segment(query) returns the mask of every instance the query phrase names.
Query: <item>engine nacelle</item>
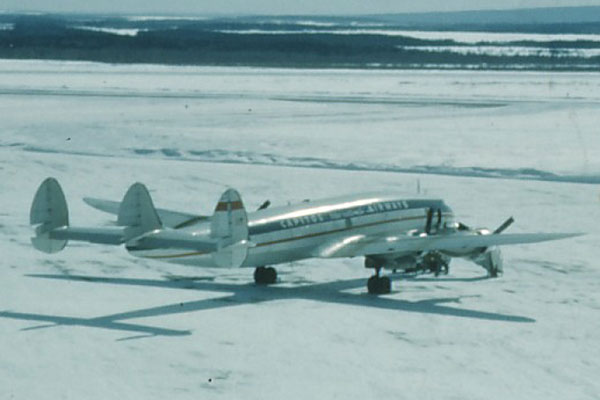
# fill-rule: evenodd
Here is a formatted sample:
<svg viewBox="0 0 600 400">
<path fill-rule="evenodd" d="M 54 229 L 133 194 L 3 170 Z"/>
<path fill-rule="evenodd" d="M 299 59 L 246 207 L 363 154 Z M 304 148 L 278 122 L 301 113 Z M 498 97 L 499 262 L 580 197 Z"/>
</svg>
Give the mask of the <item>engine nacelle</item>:
<svg viewBox="0 0 600 400">
<path fill-rule="evenodd" d="M 478 254 L 471 258 L 472 261 L 486 269 L 488 272 L 488 276 L 493 277 L 497 277 L 498 275 L 503 273 L 503 262 L 502 255 L 500 249 L 496 246 L 488 248 L 483 252 Z"/>
</svg>

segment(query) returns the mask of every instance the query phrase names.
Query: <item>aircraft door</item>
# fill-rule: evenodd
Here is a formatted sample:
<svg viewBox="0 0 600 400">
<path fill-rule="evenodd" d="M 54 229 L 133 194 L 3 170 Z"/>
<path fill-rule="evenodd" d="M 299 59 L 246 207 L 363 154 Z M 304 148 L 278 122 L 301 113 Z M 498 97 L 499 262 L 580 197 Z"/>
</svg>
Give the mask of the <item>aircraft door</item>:
<svg viewBox="0 0 600 400">
<path fill-rule="evenodd" d="M 349 229 L 350 228 L 354 225 L 353 224 L 351 218 L 347 217 L 349 218 L 345 218 L 345 228 Z"/>
</svg>

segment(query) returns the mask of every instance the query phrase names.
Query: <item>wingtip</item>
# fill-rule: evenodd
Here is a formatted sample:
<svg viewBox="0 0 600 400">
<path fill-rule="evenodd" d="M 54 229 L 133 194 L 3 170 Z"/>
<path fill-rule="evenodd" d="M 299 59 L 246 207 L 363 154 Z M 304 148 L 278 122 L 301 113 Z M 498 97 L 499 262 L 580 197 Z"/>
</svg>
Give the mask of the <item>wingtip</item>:
<svg viewBox="0 0 600 400">
<path fill-rule="evenodd" d="M 571 233 L 565 233 L 564 236 L 566 238 L 570 238 L 584 236 L 588 233 L 580 232 L 573 232 Z"/>
<path fill-rule="evenodd" d="M 565 233 L 552 233 L 546 234 L 548 239 L 546 240 L 560 240 L 573 238 L 582 236 L 586 235 L 586 233 L 578 232 L 567 232 Z"/>
</svg>

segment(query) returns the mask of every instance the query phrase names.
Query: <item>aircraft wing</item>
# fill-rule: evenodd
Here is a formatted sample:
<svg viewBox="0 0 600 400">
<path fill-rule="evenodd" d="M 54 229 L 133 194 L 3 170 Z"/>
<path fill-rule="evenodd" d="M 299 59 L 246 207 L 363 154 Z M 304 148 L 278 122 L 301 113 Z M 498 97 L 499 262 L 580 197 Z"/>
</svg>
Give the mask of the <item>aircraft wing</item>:
<svg viewBox="0 0 600 400">
<path fill-rule="evenodd" d="M 320 248 L 317 256 L 325 258 L 342 257 L 350 257 L 370 255 L 380 255 L 396 253 L 408 253 L 439 250 L 438 251 L 466 250 L 504 245 L 533 243 L 567 238 L 583 235 L 579 233 L 525 233 L 503 234 L 486 234 L 488 235 L 452 233 L 444 235 L 416 236 L 370 237 L 360 235 L 344 238 L 336 242 L 328 244 Z"/>
<path fill-rule="evenodd" d="M 182 228 L 197 222 L 205 221 L 209 219 L 209 217 L 205 216 L 158 208 L 156 211 L 161 221 L 165 227 L 176 229 Z M 102 211 L 116 215 L 118 215 L 119 209 L 121 202 L 101 199 L 88 197 L 86 197 L 82 200 L 92 207 Z"/>
</svg>

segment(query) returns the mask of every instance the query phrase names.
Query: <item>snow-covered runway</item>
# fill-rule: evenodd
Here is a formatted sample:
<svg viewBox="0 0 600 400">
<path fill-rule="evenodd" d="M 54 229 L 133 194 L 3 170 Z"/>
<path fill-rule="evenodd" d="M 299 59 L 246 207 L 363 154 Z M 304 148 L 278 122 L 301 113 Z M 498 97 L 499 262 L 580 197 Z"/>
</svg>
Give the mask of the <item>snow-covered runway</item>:
<svg viewBox="0 0 600 400">
<path fill-rule="evenodd" d="M 600 175 L 600 142 L 597 135 L 600 75 L 588 74 L 264 70 L 239 68 L 192 68 L 5 61 L 0 63 L 0 206 L 0 251 L 3 257 L 0 287 L 0 382 L 3 398 L 307 398 L 595 398 L 600 389 L 596 376 L 600 370 L 600 277 L 598 255 L 600 192 L 597 185 L 569 182 L 573 176 L 592 182 Z M 516 220 L 510 231 L 582 231 L 589 235 L 569 240 L 504 248 L 505 275 L 497 280 L 482 279 L 486 271 L 456 259 L 447 277 L 396 277 L 393 294 L 376 298 L 366 294 L 365 283 L 370 273 L 359 259 L 304 261 L 278 267 L 281 283 L 272 287 L 255 287 L 251 270 L 197 269 L 131 258 L 123 249 L 75 243 L 57 255 L 38 254 L 29 243 L 28 207 L 38 184 L 47 176 L 55 176 L 64 186 L 73 225 L 105 224 L 111 217 L 88 207 L 80 200 L 84 195 L 120 199 L 131 182 L 146 182 L 157 206 L 210 215 L 222 190 L 230 185 L 240 191 L 249 210 L 269 199 L 275 204 L 362 191 L 392 189 L 444 198 L 466 224 L 495 226 L 512 214 Z M 460 176 L 481 168 L 496 179 Z"/>
</svg>

